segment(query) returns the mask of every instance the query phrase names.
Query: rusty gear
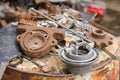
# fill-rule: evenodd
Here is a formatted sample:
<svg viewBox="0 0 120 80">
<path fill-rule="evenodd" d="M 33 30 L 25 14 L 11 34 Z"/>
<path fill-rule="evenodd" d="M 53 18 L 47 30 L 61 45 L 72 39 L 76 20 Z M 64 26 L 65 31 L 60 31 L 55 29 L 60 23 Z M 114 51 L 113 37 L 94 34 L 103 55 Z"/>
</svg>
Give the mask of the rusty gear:
<svg viewBox="0 0 120 80">
<path fill-rule="evenodd" d="M 89 39 L 95 42 L 96 46 L 96 47 L 101 48 L 107 47 L 109 45 L 113 44 L 113 38 L 107 34 L 107 33 L 102 30 L 98 29 L 96 29 L 91 32 L 86 32 L 85 36 Z"/>
</svg>

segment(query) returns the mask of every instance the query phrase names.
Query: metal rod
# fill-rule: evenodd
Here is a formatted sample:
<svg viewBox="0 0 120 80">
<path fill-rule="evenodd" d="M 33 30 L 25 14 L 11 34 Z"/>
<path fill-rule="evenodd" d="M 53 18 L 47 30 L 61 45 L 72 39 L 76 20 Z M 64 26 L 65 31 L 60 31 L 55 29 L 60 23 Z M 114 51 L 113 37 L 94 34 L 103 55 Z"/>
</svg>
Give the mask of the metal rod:
<svg viewBox="0 0 120 80">
<path fill-rule="evenodd" d="M 43 13 L 33 8 L 28 9 L 31 11 L 33 11 L 48 19 L 53 22 L 57 24 L 61 27 L 75 34 L 80 37 L 83 37 L 81 36 L 77 33 L 70 29 L 59 23 L 51 18 L 47 16 Z"/>
<path fill-rule="evenodd" d="M 61 27 L 71 32 L 79 37 L 84 39 L 84 40 L 88 42 L 92 42 L 93 41 L 89 40 L 85 37 L 83 36 L 85 35 L 80 35 L 79 33 L 72 30 L 68 28 L 54 20 L 43 13 L 33 8 L 30 8 L 29 11 L 33 11 L 44 17 L 53 22 L 57 24 Z"/>
</svg>

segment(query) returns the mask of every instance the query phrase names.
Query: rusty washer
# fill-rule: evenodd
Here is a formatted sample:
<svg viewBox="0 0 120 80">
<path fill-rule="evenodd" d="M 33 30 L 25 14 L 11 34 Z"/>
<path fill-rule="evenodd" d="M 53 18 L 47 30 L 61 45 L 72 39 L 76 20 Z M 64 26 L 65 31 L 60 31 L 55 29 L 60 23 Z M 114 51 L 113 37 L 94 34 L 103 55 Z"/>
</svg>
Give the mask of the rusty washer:
<svg viewBox="0 0 120 80">
<path fill-rule="evenodd" d="M 108 36 L 108 34 L 102 30 L 98 29 L 93 30 L 95 31 L 89 32 L 88 32 L 85 34 L 87 38 L 95 42 L 95 43 L 98 48 L 103 48 L 108 46 L 109 45 L 113 44 L 113 40 L 111 39 L 114 39 L 110 36 Z"/>
<path fill-rule="evenodd" d="M 91 48 L 93 47 L 88 47 L 85 42 L 75 43 L 74 41 L 71 45 L 70 43 L 70 46 L 62 50 L 59 54 L 60 59 L 66 63 L 68 64 L 68 69 L 67 67 L 68 71 L 69 72 L 73 74 L 83 74 L 94 70 L 97 69 L 92 67 L 94 66 L 93 63 L 97 61 L 99 57 L 99 52 L 95 49 Z M 86 45 L 86 49 L 85 47 Z"/>
<path fill-rule="evenodd" d="M 58 41 L 57 43 L 57 40 L 64 40 L 65 31 L 61 29 L 43 28 L 45 27 L 40 28 L 33 26 L 19 25 L 18 29 L 19 29 L 20 32 L 25 32 L 17 36 L 17 41 L 19 42 L 22 49 L 25 54 L 30 57 L 40 57 L 44 56 L 48 54 L 51 48 L 52 47 L 56 45 L 57 45 Z"/>
</svg>

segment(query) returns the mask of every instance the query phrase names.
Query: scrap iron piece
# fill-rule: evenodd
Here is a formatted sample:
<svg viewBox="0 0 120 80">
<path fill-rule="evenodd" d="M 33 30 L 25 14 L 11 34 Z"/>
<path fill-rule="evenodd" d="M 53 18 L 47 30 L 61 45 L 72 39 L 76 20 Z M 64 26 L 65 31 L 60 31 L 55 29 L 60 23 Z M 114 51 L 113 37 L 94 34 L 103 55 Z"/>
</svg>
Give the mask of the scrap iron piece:
<svg viewBox="0 0 120 80">
<path fill-rule="evenodd" d="M 40 57 L 44 56 L 48 54 L 51 48 L 52 47 L 56 45 L 57 45 L 58 42 L 56 41 L 64 40 L 65 35 L 65 31 L 61 29 L 57 29 L 47 28 L 43 27 L 41 28 L 34 26 L 30 27 L 32 26 L 21 25 L 20 24 L 18 28 L 20 32 L 21 31 L 25 31 L 25 32 L 17 36 L 17 39 L 20 44 L 21 47 L 23 51 L 27 56 L 32 57 Z"/>
<path fill-rule="evenodd" d="M 21 55 L 21 54 L 20 50 L 16 41 L 17 31 L 17 30 L 16 26 L 15 26 L 11 24 L 10 24 L 6 26 L 2 28 L 1 27 L 0 34 L 0 80 L 1 80 L 2 77 L 4 72 L 5 71 L 7 66 L 8 66 L 9 62 L 11 59 Z"/>
<path fill-rule="evenodd" d="M 85 40 L 86 42 L 93 43 L 90 39 L 89 41 L 85 36 L 84 38 L 84 34 L 83 36 L 79 31 L 79 33 L 72 30 L 63 25 L 59 23 L 53 19 L 49 17 L 43 13 L 33 8 L 30 8 L 29 11 L 37 13 L 41 16 L 42 16 L 51 21 L 55 23 L 61 27 L 71 32 L 77 36 Z"/>
<path fill-rule="evenodd" d="M 112 45 L 113 43 L 113 38 L 107 34 L 107 33 L 102 30 L 98 29 L 96 29 L 91 32 L 86 32 L 86 34 L 85 34 L 87 38 L 95 42 L 96 43 L 96 47 L 101 48 L 107 47 L 108 45 Z"/>
<path fill-rule="evenodd" d="M 66 63 L 68 64 L 68 70 L 70 73 L 77 74 L 83 74 L 91 71 L 95 69 L 91 68 L 95 65 L 92 64 L 94 63 L 98 60 L 99 56 L 99 52 L 95 49 L 94 49 L 86 44 L 86 42 L 74 42 L 70 43 L 69 47 L 68 47 L 64 49 L 62 49 L 62 50 L 59 54 L 60 59 Z"/>
<path fill-rule="evenodd" d="M 20 14 L 18 18 L 19 25 L 20 24 L 25 24 L 32 25 L 34 22 L 33 17 L 29 14 L 25 12 L 24 12 Z M 31 21 L 32 21 L 32 22 L 31 23 Z"/>
<path fill-rule="evenodd" d="M 31 25 L 36 26 L 37 25 L 37 21 L 35 20 L 39 19 L 43 19 L 43 17 L 41 17 L 34 13 L 30 13 L 22 12 L 18 17 L 18 23 L 20 24 L 29 25 L 33 26 Z"/>
</svg>

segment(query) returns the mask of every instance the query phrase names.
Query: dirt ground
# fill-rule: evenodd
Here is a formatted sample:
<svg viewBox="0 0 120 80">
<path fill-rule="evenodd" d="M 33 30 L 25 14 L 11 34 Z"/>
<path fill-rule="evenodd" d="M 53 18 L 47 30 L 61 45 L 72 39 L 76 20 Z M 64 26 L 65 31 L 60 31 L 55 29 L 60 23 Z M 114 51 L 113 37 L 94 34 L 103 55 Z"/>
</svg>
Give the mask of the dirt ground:
<svg viewBox="0 0 120 80">
<path fill-rule="evenodd" d="M 103 29 L 104 29 L 110 33 L 116 36 L 120 36 L 120 0 L 105 0 L 107 6 L 106 13 L 102 20 L 99 22 L 98 22 L 101 26 L 102 24 Z"/>
</svg>

